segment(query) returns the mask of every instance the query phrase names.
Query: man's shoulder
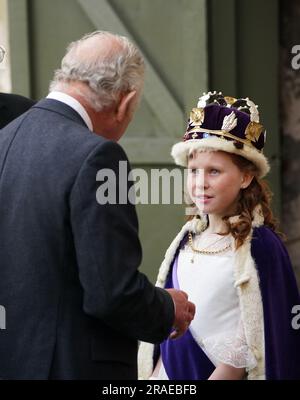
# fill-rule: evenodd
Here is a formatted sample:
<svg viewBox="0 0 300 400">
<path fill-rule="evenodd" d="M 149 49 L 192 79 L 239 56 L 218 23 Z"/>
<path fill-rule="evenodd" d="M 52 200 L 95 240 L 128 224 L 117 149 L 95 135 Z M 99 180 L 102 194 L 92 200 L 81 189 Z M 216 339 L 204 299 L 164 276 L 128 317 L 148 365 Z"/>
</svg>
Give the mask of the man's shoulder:
<svg viewBox="0 0 300 400">
<path fill-rule="evenodd" d="M 50 99 L 43 99 L 34 105 L 24 118 L 17 120 L 15 124 L 11 124 L 10 128 L 6 128 L 7 135 L 12 137 L 18 131 L 17 140 L 27 142 L 31 152 L 36 148 L 47 148 L 49 153 L 53 154 L 58 161 L 63 160 L 77 164 L 81 164 L 87 157 L 91 158 L 96 157 L 100 154 L 111 159 L 118 158 L 124 159 L 126 156 L 121 146 L 116 143 L 109 140 L 102 136 L 90 131 L 85 123 L 78 113 L 66 104 Z"/>
<path fill-rule="evenodd" d="M 35 103 L 34 101 L 30 99 L 23 96 L 19 95 L 4 93 L 0 93 L 0 128 L 4 127 L 31 108 Z"/>
<path fill-rule="evenodd" d="M 25 97 L 21 95 L 9 93 L 0 93 L 0 104 L 8 107 L 11 106 L 18 106 L 27 109 L 31 107 L 35 104 L 35 101 L 29 98 Z"/>
</svg>

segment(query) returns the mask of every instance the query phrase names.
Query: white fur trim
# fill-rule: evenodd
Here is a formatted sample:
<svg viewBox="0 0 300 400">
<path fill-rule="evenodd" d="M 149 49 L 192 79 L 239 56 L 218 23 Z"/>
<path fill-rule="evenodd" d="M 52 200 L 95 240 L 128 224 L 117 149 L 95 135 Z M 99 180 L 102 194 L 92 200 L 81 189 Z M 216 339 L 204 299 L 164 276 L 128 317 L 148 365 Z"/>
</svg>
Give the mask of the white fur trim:
<svg viewBox="0 0 300 400">
<path fill-rule="evenodd" d="M 139 347 L 138 354 L 138 379 L 141 380 L 148 380 L 152 373 L 154 368 L 153 363 L 153 359 L 154 345 L 150 343 L 145 342 L 141 342 Z"/>
<path fill-rule="evenodd" d="M 156 286 L 163 288 L 164 287 L 169 270 L 171 264 L 174 258 L 177 248 L 178 248 L 181 241 L 187 232 L 191 231 L 192 228 L 194 223 L 193 220 L 189 221 L 184 225 L 167 250 L 165 254 L 165 257 L 160 267 L 157 279 Z"/>
<path fill-rule="evenodd" d="M 253 216 L 252 227 L 258 227 L 263 225 L 264 223 L 264 218 L 262 210 L 261 205 L 257 205 L 254 209 L 253 212 Z"/>
<path fill-rule="evenodd" d="M 252 220 L 252 228 L 262 226 L 264 223 L 264 218 L 261 206 L 259 203 L 254 209 L 252 215 L 253 219 Z M 228 221 L 232 224 L 236 223 L 239 221 L 240 217 L 239 215 L 234 215 L 236 216 L 229 217 Z"/>
<path fill-rule="evenodd" d="M 235 284 L 238 294 L 241 313 L 241 317 L 245 332 L 247 343 L 249 347 L 252 351 L 256 359 L 257 363 L 256 367 L 248 372 L 248 379 L 250 380 L 257 379 L 258 376 L 264 376 L 265 367 L 264 346 L 263 310 L 258 274 L 254 261 L 251 255 L 251 242 L 252 232 L 249 237 L 240 248 L 236 250 L 235 255 L 234 268 Z"/>
<path fill-rule="evenodd" d="M 198 217 L 200 218 L 193 218 L 190 222 L 191 225 L 189 229 L 190 229 L 190 231 L 197 234 L 200 233 L 206 229 L 208 223 L 208 219 L 206 215 L 202 215 Z"/>
<path fill-rule="evenodd" d="M 186 167 L 188 162 L 188 156 L 192 150 L 200 151 L 223 151 L 239 155 L 247 159 L 255 164 L 258 168 L 260 173 L 259 177 L 262 178 L 268 173 L 270 169 L 269 164 L 267 158 L 263 154 L 247 145 L 243 145 L 243 149 L 238 149 L 234 146 L 233 142 L 228 140 L 215 137 L 208 137 L 210 138 L 198 139 L 192 139 L 185 142 L 180 142 L 175 144 L 172 148 L 171 154 L 174 159 L 176 164 Z"/>
</svg>

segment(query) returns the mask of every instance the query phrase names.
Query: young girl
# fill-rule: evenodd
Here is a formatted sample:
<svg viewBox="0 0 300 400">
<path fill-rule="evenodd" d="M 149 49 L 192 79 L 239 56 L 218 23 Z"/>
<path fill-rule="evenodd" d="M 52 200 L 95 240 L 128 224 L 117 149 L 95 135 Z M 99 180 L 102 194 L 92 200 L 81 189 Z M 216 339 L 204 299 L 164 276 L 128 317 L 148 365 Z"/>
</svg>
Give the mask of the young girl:
<svg viewBox="0 0 300 400">
<path fill-rule="evenodd" d="M 300 304 L 299 294 L 288 254 L 278 234 L 270 206 L 270 193 L 266 183 L 260 180 L 269 170 L 268 162 L 262 151 L 265 141 L 265 131 L 259 120 L 257 106 L 248 99 L 234 99 L 215 92 L 200 97 L 197 107 L 192 110 L 184 141 L 175 145 L 171 152 L 177 164 L 188 167 L 187 187 L 189 196 L 197 213 L 185 224 L 167 251 L 159 272 L 157 286 L 169 288 L 179 288 L 187 293 L 190 300 L 196 304 L 196 314 L 186 334 L 177 340 L 168 339 L 159 346 L 142 343 L 139 350 L 139 379 L 300 379 L 300 331 L 293 327 L 293 307 Z"/>
</svg>

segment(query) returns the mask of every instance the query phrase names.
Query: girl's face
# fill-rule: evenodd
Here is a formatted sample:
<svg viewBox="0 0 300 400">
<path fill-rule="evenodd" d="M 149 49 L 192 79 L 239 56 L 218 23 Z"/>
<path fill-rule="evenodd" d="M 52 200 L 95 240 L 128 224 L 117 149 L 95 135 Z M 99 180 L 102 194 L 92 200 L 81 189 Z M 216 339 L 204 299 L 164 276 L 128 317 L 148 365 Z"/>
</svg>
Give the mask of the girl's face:
<svg viewBox="0 0 300 400">
<path fill-rule="evenodd" d="M 230 155 L 222 151 L 212 151 L 210 152 L 194 152 L 191 156 L 188 163 L 188 174 L 187 183 L 188 193 L 200 211 L 209 214 L 214 214 L 220 217 L 234 215 L 236 211 L 240 190 L 246 188 L 251 183 L 252 177 L 249 173 L 243 172 L 238 167 L 233 161 Z"/>
</svg>

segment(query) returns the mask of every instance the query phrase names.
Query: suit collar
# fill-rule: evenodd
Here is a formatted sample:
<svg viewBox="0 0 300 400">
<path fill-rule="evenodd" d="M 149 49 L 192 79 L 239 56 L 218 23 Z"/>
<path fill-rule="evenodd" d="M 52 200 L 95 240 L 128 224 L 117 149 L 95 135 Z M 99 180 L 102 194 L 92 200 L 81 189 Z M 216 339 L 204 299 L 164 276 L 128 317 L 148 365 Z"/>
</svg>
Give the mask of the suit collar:
<svg viewBox="0 0 300 400">
<path fill-rule="evenodd" d="M 91 131 L 93 131 L 93 126 L 92 121 L 89 115 L 86 110 L 80 102 L 74 97 L 66 93 L 58 91 L 52 91 L 48 94 L 47 98 L 53 99 L 61 102 L 66 104 L 75 110 L 81 117 L 83 119 L 90 130 Z"/>
<path fill-rule="evenodd" d="M 41 100 L 31 108 L 35 109 L 33 108 L 38 108 L 47 110 L 52 111 L 59 114 L 64 116 L 86 127 L 87 127 L 86 123 L 85 122 L 79 114 L 71 107 L 66 104 L 61 102 L 57 100 L 45 98 Z"/>
</svg>

